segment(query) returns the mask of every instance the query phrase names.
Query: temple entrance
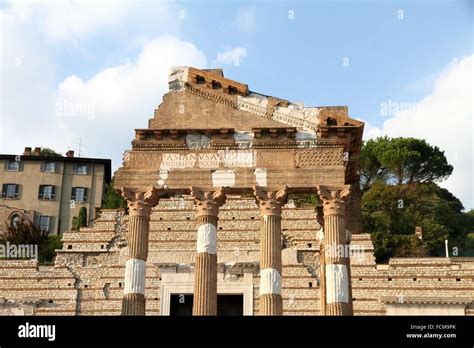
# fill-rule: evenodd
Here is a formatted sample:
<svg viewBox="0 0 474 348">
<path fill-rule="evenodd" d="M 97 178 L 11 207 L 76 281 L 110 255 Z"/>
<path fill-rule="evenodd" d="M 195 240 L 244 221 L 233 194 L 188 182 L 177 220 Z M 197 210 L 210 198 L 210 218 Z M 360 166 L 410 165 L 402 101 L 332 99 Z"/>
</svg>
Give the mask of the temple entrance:
<svg viewBox="0 0 474 348">
<path fill-rule="evenodd" d="M 217 300 L 217 315 L 222 316 L 243 316 L 243 294 L 237 294 L 227 295 L 218 295 Z M 170 303 L 170 316 L 192 316 L 193 294 L 171 294 Z"/>
</svg>

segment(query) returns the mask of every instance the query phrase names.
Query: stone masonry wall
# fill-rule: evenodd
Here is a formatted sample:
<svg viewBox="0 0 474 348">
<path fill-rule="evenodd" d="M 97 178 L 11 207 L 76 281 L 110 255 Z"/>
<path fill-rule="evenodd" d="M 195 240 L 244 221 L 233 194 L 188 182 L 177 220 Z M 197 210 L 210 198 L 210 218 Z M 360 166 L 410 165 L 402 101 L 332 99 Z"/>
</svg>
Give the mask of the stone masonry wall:
<svg viewBox="0 0 474 348">
<path fill-rule="evenodd" d="M 128 251 L 126 240 L 128 216 L 119 210 L 102 210 L 93 227 L 83 228 L 78 232 L 65 233 L 63 237 L 63 249 L 59 251 L 54 266 L 38 267 L 35 261 L 23 260 L 0 260 L 0 315 L 28 314 L 43 315 L 120 315 L 123 292 L 124 268 Z M 351 247 L 355 253 L 351 259 L 354 308 L 356 315 L 385 315 L 385 303 L 404 302 L 445 304 L 463 303 L 467 315 L 474 315 L 474 258 L 409 258 L 391 259 L 389 265 L 376 265 L 373 253 L 373 247 L 369 235 L 361 234 L 352 236 Z M 165 271 L 174 270 L 178 279 L 180 272 L 193 273 L 196 238 L 196 228 L 193 201 L 186 197 L 162 200 L 152 213 L 150 225 L 149 257 L 147 262 L 146 291 L 146 315 L 160 315 L 162 278 Z M 290 201 L 282 212 L 282 230 L 284 242 L 282 275 L 283 281 L 282 291 L 284 315 L 320 315 L 319 260 L 319 249 L 315 233 L 320 228 L 316 222 L 314 208 L 297 208 Z M 257 207 L 253 198 L 229 197 L 220 210 L 218 230 L 218 246 L 219 282 L 223 284 L 242 284 L 244 273 L 251 272 L 250 285 L 253 290 L 253 314 L 259 313 L 259 232 L 260 222 Z"/>
</svg>

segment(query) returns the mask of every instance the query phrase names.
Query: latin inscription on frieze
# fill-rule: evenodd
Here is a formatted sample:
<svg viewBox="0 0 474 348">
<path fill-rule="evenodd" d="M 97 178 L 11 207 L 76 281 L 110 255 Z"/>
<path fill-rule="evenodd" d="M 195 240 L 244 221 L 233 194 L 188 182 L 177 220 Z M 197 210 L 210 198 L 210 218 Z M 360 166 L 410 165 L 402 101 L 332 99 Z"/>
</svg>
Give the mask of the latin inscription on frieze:
<svg viewBox="0 0 474 348">
<path fill-rule="evenodd" d="M 240 150 L 220 150 L 213 152 L 168 153 L 154 153 L 128 152 L 124 158 L 124 167 L 129 168 L 171 169 L 199 168 L 204 169 L 231 168 L 251 168 L 256 167 L 257 151 L 248 149 Z"/>
</svg>

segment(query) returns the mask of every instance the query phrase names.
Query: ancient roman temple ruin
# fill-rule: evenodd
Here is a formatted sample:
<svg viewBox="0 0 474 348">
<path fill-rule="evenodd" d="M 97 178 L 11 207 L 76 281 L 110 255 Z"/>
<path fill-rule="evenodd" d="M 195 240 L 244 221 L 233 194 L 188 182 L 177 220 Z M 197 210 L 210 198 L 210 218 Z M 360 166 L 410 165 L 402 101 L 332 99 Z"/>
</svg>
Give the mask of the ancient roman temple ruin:
<svg viewBox="0 0 474 348">
<path fill-rule="evenodd" d="M 191 67 L 177 67 L 170 70 L 168 91 L 145 128 L 136 129 L 130 150 L 124 153 L 122 165 L 115 175 L 115 187 L 127 201 L 129 211 L 100 209 L 92 226 L 63 235 L 63 249 L 59 251 L 54 266 L 38 266 L 35 261 L 0 261 L 0 312 L 4 314 L 121 315 L 298 315 L 473 314 L 474 262 L 472 258 L 393 258 L 388 265 L 376 265 L 370 235 L 361 230 L 359 179 L 357 173 L 357 160 L 361 146 L 364 123 L 349 117 L 346 106 L 306 107 L 300 103 L 252 92 L 246 84 L 225 78 L 222 69 L 198 69 Z M 301 194 L 313 194 L 320 203 L 317 209 L 298 200 Z"/>
</svg>

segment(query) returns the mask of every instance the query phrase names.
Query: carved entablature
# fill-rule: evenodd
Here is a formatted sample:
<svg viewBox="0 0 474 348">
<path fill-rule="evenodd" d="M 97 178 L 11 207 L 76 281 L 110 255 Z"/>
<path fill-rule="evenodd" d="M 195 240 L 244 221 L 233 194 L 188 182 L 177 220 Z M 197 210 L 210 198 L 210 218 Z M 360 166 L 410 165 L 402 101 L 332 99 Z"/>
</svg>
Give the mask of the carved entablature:
<svg viewBox="0 0 474 348">
<path fill-rule="evenodd" d="M 349 196 L 350 190 L 350 186 L 346 185 L 339 187 L 334 187 L 319 185 L 317 188 L 317 192 L 323 207 L 324 216 L 335 215 L 345 215 L 345 210 L 346 204 Z"/>
<path fill-rule="evenodd" d="M 315 168 L 327 166 L 340 166 L 344 165 L 344 160 L 343 149 L 338 147 L 334 148 L 318 149 L 318 151 L 305 150 L 295 151 L 295 167 L 300 168 Z"/>
<path fill-rule="evenodd" d="M 128 187 L 123 187 L 121 190 L 123 198 L 127 200 L 127 204 L 129 209 L 129 216 L 139 216 L 149 218 L 152 208 L 158 204 L 159 198 L 159 191 L 152 187 L 145 189 L 140 189 Z"/>
<path fill-rule="evenodd" d="M 252 132 L 242 133 L 229 128 L 209 129 L 136 129 L 136 135 L 135 139 L 132 143 L 133 150 L 141 151 L 172 150 L 224 149 L 225 148 L 234 149 L 257 148 L 300 148 L 311 147 L 316 144 L 315 140 L 310 138 L 306 139 L 300 139 L 296 137 L 299 133 L 295 127 L 275 127 L 273 128 L 252 128 Z"/>
<path fill-rule="evenodd" d="M 258 139 L 267 137 L 272 138 L 274 139 L 280 137 L 278 136 L 283 136 L 289 138 L 294 138 L 296 133 L 296 128 L 292 127 L 291 128 L 285 127 L 278 128 L 274 127 L 275 128 L 252 128 L 253 133 L 255 138 Z"/>
<path fill-rule="evenodd" d="M 357 181 L 357 164 L 358 158 L 362 144 L 362 138 L 364 123 L 348 117 L 348 111 L 346 106 L 342 107 L 322 107 L 318 117 L 319 123 L 317 131 L 318 139 L 318 144 L 334 144 L 343 145 L 346 153 L 345 160 L 347 162 L 346 171 L 346 183 L 350 184 Z"/>
<path fill-rule="evenodd" d="M 218 135 L 224 139 L 228 138 L 234 133 L 235 129 L 223 128 L 218 128 L 214 129 L 135 129 L 136 135 L 135 140 L 174 140 L 185 139 L 187 135 L 191 134 L 200 133 L 204 134 L 208 136 L 213 136 Z"/>
<path fill-rule="evenodd" d="M 219 207 L 225 203 L 226 197 L 225 193 L 223 189 L 219 189 L 215 191 L 203 191 L 195 187 L 191 187 L 191 194 L 195 201 L 196 207 L 196 217 L 205 216 L 209 216 L 218 217 Z"/>
<path fill-rule="evenodd" d="M 281 189 L 277 191 L 267 191 L 258 186 L 254 188 L 254 193 L 256 200 L 256 202 L 259 207 L 261 216 L 270 215 L 277 215 L 281 216 L 282 207 L 287 203 L 287 195 L 288 191 L 286 185 Z"/>
</svg>

